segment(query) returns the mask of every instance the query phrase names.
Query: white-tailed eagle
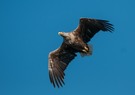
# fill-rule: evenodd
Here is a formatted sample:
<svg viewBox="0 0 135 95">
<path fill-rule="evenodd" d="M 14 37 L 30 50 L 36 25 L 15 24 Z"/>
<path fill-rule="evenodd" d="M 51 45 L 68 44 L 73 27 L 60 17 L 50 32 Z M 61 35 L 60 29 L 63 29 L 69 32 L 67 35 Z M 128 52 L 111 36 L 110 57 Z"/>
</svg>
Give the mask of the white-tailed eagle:
<svg viewBox="0 0 135 95">
<path fill-rule="evenodd" d="M 95 34 L 101 30 L 103 31 L 107 31 L 112 32 L 114 30 L 113 25 L 108 22 L 110 21 L 104 20 L 95 19 L 85 18 L 81 18 L 78 26 L 74 31 L 66 33 L 64 32 L 59 32 L 58 34 L 64 38 L 62 45 L 57 49 L 49 53 L 49 60 L 48 65 L 50 81 L 53 85 L 54 87 L 58 86 L 57 87 L 63 86 L 64 82 L 64 78 L 65 74 L 64 71 L 70 62 L 77 56 L 76 53 L 80 53 L 82 55 L 91 55 L 92 53 L 92 47 L 87 44 Z"/>
</svg>

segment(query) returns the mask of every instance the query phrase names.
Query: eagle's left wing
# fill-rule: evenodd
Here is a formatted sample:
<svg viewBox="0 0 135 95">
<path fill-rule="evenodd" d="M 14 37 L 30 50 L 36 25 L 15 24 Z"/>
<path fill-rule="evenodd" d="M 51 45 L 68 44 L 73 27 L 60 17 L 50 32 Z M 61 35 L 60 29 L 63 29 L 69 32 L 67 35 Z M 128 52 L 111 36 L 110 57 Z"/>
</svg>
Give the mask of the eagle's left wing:
<svg viewBox="0 0 135 95">
<path fill-rule="evenodd" d="M 104 20 L 95 19 L 85 18 L 81 18 L 80 21 L 79 25 L 75 31 L 74 29 L 74 33 L 82 38 L 82 39 L 85 43 L 89 42 L 92 37 L 98 32 L 101 30 L 103 31 L 107 31 L 112 32 L 114 30 L 113 25 L 108 22 L 110 21 Z"/>
<path fill-rule="evenodd" d="M 68 65 L 75 57 L 76 56 L 75 51 L 64 43 L 61 45 L 61 47 L 54 51 L 49 54 L 49 60 L 48 64 L 49 74 L 50 80 L 54 87 L 57 86 L 59 87 L 63 85 L 64 83 L 64 71 Z"/>
</svg>

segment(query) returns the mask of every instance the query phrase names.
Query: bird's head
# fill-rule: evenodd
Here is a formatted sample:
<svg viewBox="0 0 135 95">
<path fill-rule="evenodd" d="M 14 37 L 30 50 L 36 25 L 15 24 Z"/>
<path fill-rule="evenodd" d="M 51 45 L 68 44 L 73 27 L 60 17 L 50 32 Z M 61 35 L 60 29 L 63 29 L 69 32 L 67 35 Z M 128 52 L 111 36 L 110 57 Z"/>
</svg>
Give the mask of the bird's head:
<svg viewBox="0 0 135 95">
<path fill-rule="evenodd" d="M 68 33 L 62 32 L 58 32 L 58 36 L 59 35 L 65 38 L 66 37 L 68 37 Z"/>
</svg>

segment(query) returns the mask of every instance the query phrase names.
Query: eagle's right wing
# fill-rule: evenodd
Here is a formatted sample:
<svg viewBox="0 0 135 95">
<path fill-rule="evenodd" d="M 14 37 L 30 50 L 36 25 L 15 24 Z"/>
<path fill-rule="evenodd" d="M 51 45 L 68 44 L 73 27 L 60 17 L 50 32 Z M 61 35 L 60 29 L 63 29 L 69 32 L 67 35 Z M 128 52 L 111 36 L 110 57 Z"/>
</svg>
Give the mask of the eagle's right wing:
<svg viewBox="0 0 135 95">
<path fill-rule="evenodd" d="M 113 25 L 108 22 L 110 21 L 104 20 L 95 19 L 85 18 L 81 18 L 80 21 L 79 25 L 75 31 L 74 29 L 75 34 L 81 37 L 82 39 L 85 43 L 89 42 L 92 37 L 98 32 L 101 30 L 103 31 L 107 31 L 112 32 L 114 30 Z"/>
<path fill-rule="evenodd" d="M 64 71 L 68 65 L 71 61 L 72 60 L 74 59 L 76 55 L 74 50 L 68 46 L 64 43 L 61 45 L 61 47 L 54 51 L 50 52 L 49 56 L 49 60 L 48 64 L 49 74 L 50 80 L 54 87 L 57 86 L 59 87 L 63 85 L 64 83 Z"/>
</svg>

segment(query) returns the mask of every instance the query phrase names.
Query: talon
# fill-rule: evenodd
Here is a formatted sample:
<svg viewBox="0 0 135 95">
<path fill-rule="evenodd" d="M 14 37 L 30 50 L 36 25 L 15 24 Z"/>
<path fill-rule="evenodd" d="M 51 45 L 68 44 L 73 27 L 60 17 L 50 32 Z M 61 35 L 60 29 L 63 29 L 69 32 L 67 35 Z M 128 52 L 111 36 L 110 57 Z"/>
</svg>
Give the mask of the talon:
<svg viewBox="0 0 135 95">
<path fill-rule="evenodd" d="M 84 49 L 87 51 L 89 51 L 89 50 L 85 45 Z"/>
<path fill-rule="evenodd" d="M 86 53 L 88 52 L 85 50 L 81 50 Z"/>
</svg>

